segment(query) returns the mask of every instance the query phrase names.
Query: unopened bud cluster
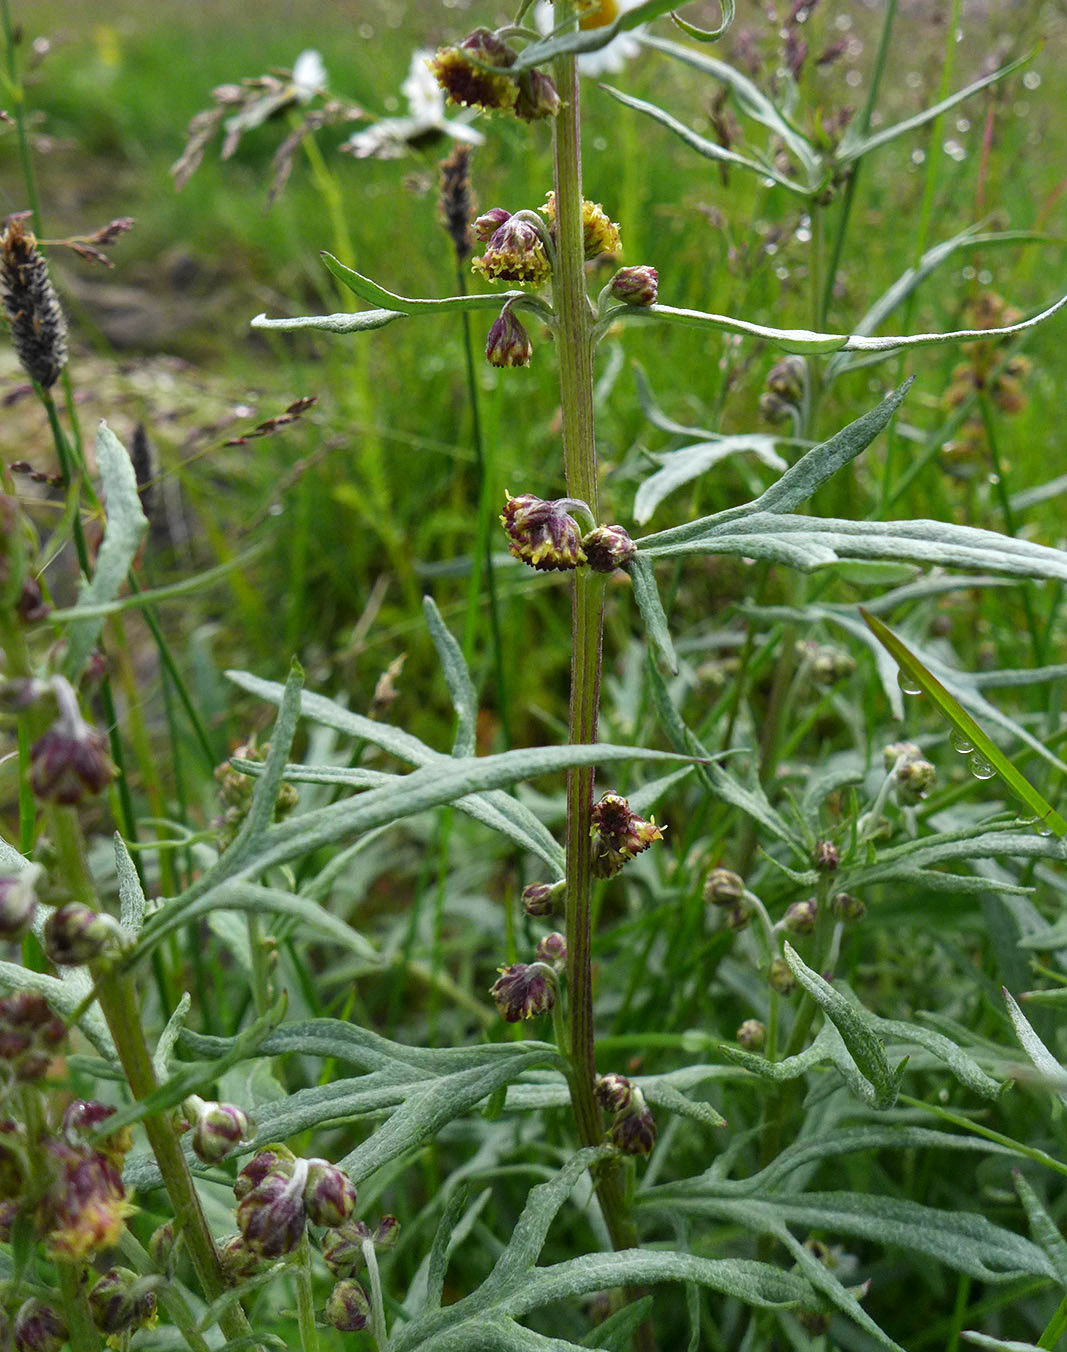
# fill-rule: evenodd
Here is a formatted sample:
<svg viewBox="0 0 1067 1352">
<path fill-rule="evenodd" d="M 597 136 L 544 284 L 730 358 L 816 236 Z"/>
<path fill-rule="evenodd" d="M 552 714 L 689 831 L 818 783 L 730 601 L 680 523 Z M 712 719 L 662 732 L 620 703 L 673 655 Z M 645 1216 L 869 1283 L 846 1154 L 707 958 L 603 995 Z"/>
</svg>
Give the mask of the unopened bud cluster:
<svg viewBox="0 0 1067 1352">
<path fill-rule="evenodd" d="M 632 859 L 662 838 L 662 831 L 653 821 L 640 818 L 631 809 L 626 799 L 617 794 L 608 792 L 593 806 L 591 819 L 592 869 L 595 876 L 605 878 L 613 877 Z"/>
<path fill-rule="evenodd" d="M 68 806 L 78 804 L 87 796 L 99 793 L 112 781 L 116 770 L 109 757 L 106 736 L 86 722 L 81 714 L 74 690 L 64 678 L 56 676 L 51 682 L 59 711 L 57 719 L 32 747 L 30 755 L 30 785 L 36 797 L 45 801 Z"/>
<path fill-rule="evenodd" d="M 53 911 L 44 925 L 43 944 L 47 958 L 56 966 L 82 966 L 120 951 L 124 943 L 124 932 L 116 920 L 81 903 L 71 902 Z"/>
<path fill-rule="evenodd" d="M 596 1097 L 601 1106 L 611 1118 L 608 1130 L 608 1139 L 621 1153 L 635 1155 L 650 1154 L 658 1137 L 656 1123 L 640 1089 L 626 1077 L 618 1074 L 608 1074 L 597 1078 L 594 1088 Z"/>
<path fill-rule="evenodd" d="M 883 757 L 887 770 L 893 771 L 900 801 L 907 804 L 914 804 L 925 798 L 936 782 L 936 768 L 925 759 L 919 746 L 912 742 L 901 742 L 887 745 L 883 749 Z"/>
<path fill-rule="evenodd" d="M 609 572 L 628 563 L 638 551 L 624 528 L 616 525 L 599 525 L 583 536 L 579 525 L 568 508 L 582 506 L 571 499 L 544 500 L 530 494 L 516 496 L 508 495 L 500 520 L 508 537 L 508 551 L 519 560 L 541 571 L 569 571 L 586 564 L 595 571 Z"/>
<path fill-rule="evenodd" d="M 278 1146 L 258 1153 L 238 1175 L 233 1189 L 237 1200 L 236 1220 L 243 1246 L 230 1244 L 229 1268 L 240 1267 L 242 1260 L 275 1259 L 293 1251 L 304 1237 L 308 1224 L 331 1227 L 338 1225 L 352 1215 L 357 1201 L 356 1189 L 344 1172 L 326 1160 L 296 1158 L 286 1148 Z"/>
</svg>

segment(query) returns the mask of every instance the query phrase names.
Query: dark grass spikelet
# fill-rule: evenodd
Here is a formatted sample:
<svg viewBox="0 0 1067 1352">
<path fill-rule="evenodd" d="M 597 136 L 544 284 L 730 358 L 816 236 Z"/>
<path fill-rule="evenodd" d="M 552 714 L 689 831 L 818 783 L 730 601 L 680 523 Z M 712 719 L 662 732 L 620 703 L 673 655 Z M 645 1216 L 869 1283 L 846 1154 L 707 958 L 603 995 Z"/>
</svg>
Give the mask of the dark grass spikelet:
<svg viewBox="0 0 1067 1352">
<path fill-rule="evenodd" d="M 439 213 L 441 222 L 453 243 L 458 263 L 463 264 L 473 251 L 471 225 L 476 209 L 471 188 L 470 173 L 471 147 L 457 144 L 451 155 L 441 162 L 441 184 L 439 200 Z"/>
<path fill-rule="evenodd" d="M 20 217 L 12 217 L 0 237 L 0 299 L 11 326 L 12 339 L 20 362 L 32 379 L 45 389 L 51 388 L 56 382 L 67 361 L 67 326 L 57 295 L 49 278 L 45 260 L 37 248 L 36 239 Z"/>
</svg>

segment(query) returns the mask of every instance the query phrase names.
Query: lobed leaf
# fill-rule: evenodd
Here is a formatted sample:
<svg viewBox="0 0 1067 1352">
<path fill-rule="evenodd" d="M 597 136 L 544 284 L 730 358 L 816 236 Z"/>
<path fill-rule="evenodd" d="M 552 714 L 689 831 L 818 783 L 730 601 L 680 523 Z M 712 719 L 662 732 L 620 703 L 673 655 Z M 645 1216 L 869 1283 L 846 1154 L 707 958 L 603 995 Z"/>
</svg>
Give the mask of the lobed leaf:
<svg viewBox="0 0 1067 1352">
<path fill-rule="evenodd" d="M 776 437 L 765 434 L 744 434 L 733 436 L 726 436 L 696 443 L 658 456 L 661 467 L 639 485 L 634 501 L 633 516 L 638 525 L 647 522 L 660 504 L 670 493 L 704 474 L 715 465 L 734 454 L 752 452 L 761 462 L 777 472 L 786 471 L 787 464 L 774 449 Z"/>
</svg>

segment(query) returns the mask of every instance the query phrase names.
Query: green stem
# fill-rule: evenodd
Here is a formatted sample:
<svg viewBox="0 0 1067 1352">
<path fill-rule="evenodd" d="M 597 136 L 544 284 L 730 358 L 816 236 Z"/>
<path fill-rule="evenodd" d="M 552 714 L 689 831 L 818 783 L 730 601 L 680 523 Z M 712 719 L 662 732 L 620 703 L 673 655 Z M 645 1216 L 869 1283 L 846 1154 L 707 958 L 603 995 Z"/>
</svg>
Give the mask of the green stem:
<svg viewBox="0 0 1067 1352">
<path fill-rule="evenodd" d="M 1049 1323 L 1038 1341 L 1037 1346 L 1043 1349 L 1054 1349 L 1067 1329 L 1067 1297 L 1064 1297 Z"/>
<path fill-rule="evenodd" d="M 144 1120 L 144 1127 L 174 1211 L 176 1226 L 185 1243 L 206 1299 L 212 1303 L 224 1293 L 226 1285 L 216 1250 L 182 1146 L 168 1113 L 148 1115 Z M 93 971 L 100 1006 L 108 1025 L 132 1095 L 137 1101 L 148 1097 L 159 1085 L 144 1034 L 141 1014 L 131 979 L 102 965 Z M 219 1324 L 228 1339 L 245 1338 L 252 1332 L 242 1308 L 234 1301 L 219 1317 Z"/>
<path fill-rule="evenodd" d="M 96 1329 L 89 1309 L 85 1290 L 80 1279 L 82 1270 L 80 1266 L 59 1262 L 56 1266 L 63 1316 L 67 1326 L 71 1352 L 97 1352 L 101 1345 L 99 1334 Z"/>
<path fill-rule="evenodd" d="M 303 1352 L 318 1352 L 319 1343 L 313 1302 L 311 1271 L 311 1252 L 308 1234 L 306 1228 L 297 1252 L 297 1260 L 294 1266 L 296 1285 L 298 1322 Z"/>
<path fill-rule="evenodd" d="M 41 228 L 39 201 L 26 127 L 25 92 L 19 75 L 15 44 L 8 0 L 0 0 L 0 16 L 2 20 L 8 70 L 9 86 L 7 97 L 13 110 L 16 127 L 20 166 L 29 204 L 32 214 L 32 225 L 35 232 L 40 234 Z"/>
<path fill-rule="evenodd" d="M 593 402 L 593 314 L 586 291 L 583 243 L 579 87 L 575 57 L 564 55 L 555 60 L 554 75 L 562 106 L 554 124 L 554 151 L 557 254 L 553 279 L 564 465 L 568 495 L 585 501 L 599 521 Z M 594 775 L 591 767 L 568 772 L 566 834 L 568 985 L 572 1066 L 569 1079 L 572 1107 L 581 1144 L 600 1145 L 604 1138 L 604 1122 L 595 1095 L 595 1030 L 593 1010 L 591 893 L 592 867 L 590 840 Z M 596 742 L 598 718 L 605 578 L 586 569 L 575 571 L 572 598 L 572 644 L 569 737 L 572 744 Z M 593 1181 L 614 1248 L 634 1247 L 636 1229 L 627 1209 L 619 1161 L 608 1161 L 597 1170 Z M 560 27 L 573 24 L 577 16 L 572 0 L 558 0 L 555 15 Z M 646 1350 L 656 1347 L 650 1323 L 646 1320 L 635 1334 L 635 1345 Z"/>
</svg>

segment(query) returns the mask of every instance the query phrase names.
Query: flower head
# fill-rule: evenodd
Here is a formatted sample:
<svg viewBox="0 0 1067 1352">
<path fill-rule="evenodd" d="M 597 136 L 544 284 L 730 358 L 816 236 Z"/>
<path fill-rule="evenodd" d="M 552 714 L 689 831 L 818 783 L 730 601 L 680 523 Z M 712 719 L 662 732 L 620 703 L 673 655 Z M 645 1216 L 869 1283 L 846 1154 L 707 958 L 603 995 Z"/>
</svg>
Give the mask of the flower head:
<svg viewBox="0 0 1067 1352">
<path fill-rule="evenodd" d="M 81 966 L 93 961 L 116 949 L 121 945 L 123 933 L 120 925 L 109 915 L 93 911 L 90 907 L 76 902 L 71 902 L 53 911 L 44 925 L 43 944 L 48 959 L 57 966 Z"/>
<path fill-rule="evenodd" d="M 157 1315 L 157 1299 L 154 1291 L 127 1268 L 115 1267 L 104 1273 L 89 1292 L 88 1302 L 94 1324 L 103 1333 L 109 1335 L 125 1334 L 154 1325 Z"/>
<path fill-rule="evenodd" d="M 486 358 L 491 365 L 498 367 L 526 367 L 530 365 L 533 349 L 529 334 L 519 319 L 515 316 L 509 303 L 505 305 L 500 314 L 490 328 L 486 343 Z"/>
<path fill-rule="evenodd" d="M 516 52 L 495 34 L 484 28 L 478 28 L 457 46 L 440 48 L 426 63 L 447 96 L 453 103 L 486 111 L 512 111 L 518 98 L 519 85 L 512 77 L 489 70 L 484 67 L 510 67 L 516 59 Z"/>
<path fill-rule="evenodd" d="M 308 1173 L 308 1162 L 299 1158 L 293 1163 L 291 1175 L 280 1172 L 270 1172 L 240 1200 L 236 1213 L 237 1224 L 246 1245 L 262 1258 L 277 1258 L 295 1249 L 305 1233 L 308 1216 L 303 1195 Z"/>
<path fill-rule="evenodd" d="M 509 494 L 500 520 L 509 538 L 509 552 L 521 561 L 541 571 L 570 570 L 585 562 L 579 527 L 573 517 L 566 511 L 565 500 L 544 500 L 528 494 L 513 496 Z"/>
<path fill-rule="evenodd" d="M 623 268 L 616 272 L 608 285 L 610 294 L 614 299 L 636 307 L 647 307 L 655 304 L 658 296 L 658 273 L 656 268 L 646 265 Z"/>
<path fill-rule="evenodd" d="M 61 1129 L 64 1140 L 72 1146 L 90 1146 L 108 1159 L 117 1170 L 121 1169 L 133 1142 L 132 1128 L 127 1125 L 91 1143 L 89 1137 L 116 1112 L 115 1108 L 98 1102 L 77 1099 L 71 1101 L 64 1112 Z"/>
<path fill-rule="evenodd" d="M 370 1317 L 370 1304 L 368 1296 L 359 1282 L 348 1277 L 337 1282 L 331 1292 L 323 1312 L 323 1318 L 326 1324 L 340 1331 L 359 1331 L 366 1327 Z"/>
<path fill-rule="evenodd" d="M 62 1316 L 51 1306 L 36 1298 L 30 1298 L 21 1305 L 14 1320 L 13 1339 L 16 1352 L 59 1352 L 68 1340 L 68 1331 Z"/>
<path fill-rule="evenodd" d="M 19 938 L 29 929 L 36 911 L 37 902 L 35 886 L 42 869 L 36 865 L 28 865 L 15 874 L 0 875 L 0 939 L 11 941 Z"/>
<path fill-rule="evenodd" d="M 30 750 L 30 782 L 34 793 L 39 799 L 64 805 L 78 804 L 86 795 L 100 793 L 113 780 L 115 768 L 110 759 L 105 735 L 89 725 L 81 715 L 74 690 L 64 677 L 55 677 L 52 683 L 59 711 L 57 719 Z"/>
<path fill-rule="evenodd" d="M 304 1192 L 304 1200 L 309 1219 L 316 1225 L 336 1227 L 351 1216 L 356 1206 L 357 1192 L 349 1177 L 337 1166 L 323 1159 L 313 1158 L 308 1161 L 308 1172 Z"/>
<path fill-rule="evenodd" d="M 637 548 L 627 531 L 623 527 L 616 525 L 599 525 L 582 539 L 582 547 L 589 565 L 594 571 L 608 573 L 622 567 L 636 555 Z"/>
<path fill-rule="evenodd" d="M 206 1102 L 197 1095 L 190 1095 L 183 1104 L 183 1110 L 192 1128 L 191 1141 L 192 1149 L 199 1159 L 206 1163 L 217 1163 L 248 1138 L 250 1127 L 248 1116 L 241 1108 L 228 1103 Z"/>
<path fill-rule="evenodd" d="M 520 215 L 510 215 L 494 232 L 487 243 L 484 255 L 472 261 L 472 269 L 491 280 L 510 281 L 525 285 L 540 286 L 551 276 L 551 267 L 540 232 L 534 224 Z M 475 222 L 476 233 L 479 222 Z"/>
<path fill-rule="evenodd" d="M 591 832 L 594 876 L 604 878 L 613 877 L 631 859 L 662 838 L 662 830 L 651 821 L 645 821 L 632 812 L 626 799 L 617 794 L 608 792 L 593 806 Z"/>
<path fill-rule="evenodd" d="M 582 199 L 582 219 L 584 255 L 588 261 L 603 254 L 618 254 L 622 249 L 619 225 L 609 219 L 601 204 Z M 544 207 L 539 209 L 549 222 L 553 235 L 555 234 L 555 193 L 549 190 Z"/>
<path fill-rule="evenodd" d="M 34 381 L 47 390 L 55 384 L 67 361 L 67 330 L 65 318 L 35 238 L 20 216 L 10 218 L 0 238 L 0 304 L 10 323 L 13 344 L 20 363 Z"/>
<path fill-rule="evenodd" d="M 47 1253 L 54 1261 L 78 1263 L 117 1243 L 125 1218 L 133 1209 L 127 1200 L 121 1177 L 114 1165 L 105 1155 L 88 1146 L 73 1146 L 53 1137 L 45 1143 L 45 1157 L 52 1181 L 39 1207 L 39 1226 L 47 1235 Z"/>
<path fill-rule="evenodd" d="M 555 974 L 550 967 L 540 962 L 532 964 L 516 964 L 499 969 L 500 975 L 490 991 L 499 1011 L 506 1021 L 514 1023 L 547 1012 L 554 1007 L 556 995 Z"/>
</svg>

